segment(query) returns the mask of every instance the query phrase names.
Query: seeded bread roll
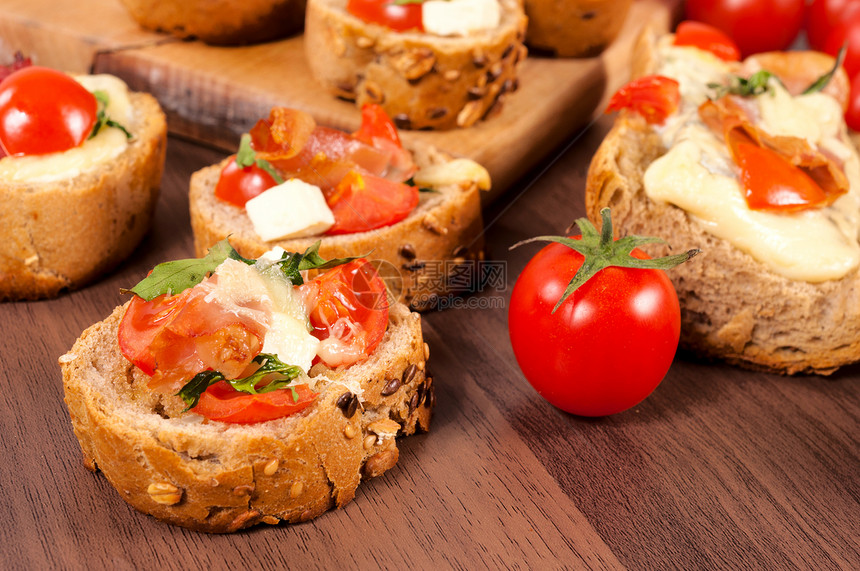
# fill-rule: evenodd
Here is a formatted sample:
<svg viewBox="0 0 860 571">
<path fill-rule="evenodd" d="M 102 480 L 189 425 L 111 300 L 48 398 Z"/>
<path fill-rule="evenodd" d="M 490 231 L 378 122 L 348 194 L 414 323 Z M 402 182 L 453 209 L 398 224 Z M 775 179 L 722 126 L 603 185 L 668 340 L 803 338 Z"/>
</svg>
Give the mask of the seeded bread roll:
<svg viewBox="0 0 860 571">
<path fill-rule="evenodd" d="M 260 43 L 288 36 L 301 31 L 304 21 L 306 0 L 121 0 L 132 17 L 143 27 L 151 30 L 165 32 L 184 39 L 196 38 L 213 45 L 231 45 Z"/>
<path fill-rule="evenodd" d="M 441 173 L 441 180 L 456 179 L 446 184 L 433 184 L 435 192 L 421 192 L 419 205 L 406 219 L 393 225 L 365 232 L 333 236 L 318 236 L 264 242 L 256 232 L 244 209 L 238 208 L 215 197 L 214 190 L 225 162 L 204 168 L 192 175 L 189 196 L 191 222 L 197 255 L 202 256 L 212 245 L 229 236 L 231 244 L 243 256 L 254 259 L 277 245 L 289 251 L 302 251 L 321 239 L 320 253 L 325 259 L 370 254 L 369 259 L 388 262 L 378 269 L 389 289 L 399 300 L 419 310 L 435 307 L 439 297 L 448 293 L 447 274 L 456 271 L 458 264 L 473 265 L 475 260 L 483 256 L 482 223 L 480 205 L 479 187 L 489 188 L 489 181 L 464 177 L 457 171 Z M 451 165 L 450 157 L 431 149 L 413 152 L 419 172 L 415 177 L 416 184 L 423 184 L 431 166 Z"/>
<path fill-rule="evenodd" d="M 505 94 L 516 89 L 518 68 L 528 52 L 523 44 L 526 22 L 520 0 L 500 0 L 502 11 L 501 22 L 497 29 L 478 32 L 467 37 L 443 37 L 414 32 L 399 33 L 382 26 L 367 23 L 346 11 L 346 0 L 309 0 L 304 40 L 307 58 L 313 76 L 328 90 L 339 97 L 353 101 L 360 107 L 366 103 L 380 103 L 399 127 L 406 129 L 448 129 L 470 126 L 499 109 Z"/>
<path fill-rule="evenodd" d="M 132 116 L 127 126 L 134 137 L 120 156 L 67 180 L 43 183 L 25 183 L 0 180 L 0 235 L 0 300 L 38 299 L 55 296 L 65 289 L 74 289 L 86 284 L 112 268 L 130 254 L 148 230 L 159 191 L 165 156 L 166 140 L 166 120 L 157 102 L 150 94 L 130 93 Z"/>
<path fill-rule="evenodd" d="M 675 248 L 699 247 L 703 252 L 695 261 L 679 266 L 668 272 L 678 294 L 682 310 L 681 345 L 700 355 L 724 360 L 747 368 L 785 374 L 809 373 L 830 374 L 841 366 L 860 360 L 860 274 L 855 270 L 843 278 L 816 283 L 789 279 L 775 273 L 753 257 L 707 231 L 703 224 L 683 210 L 671 204 L 652 201 L 644 192 L 643 177 L 648 166 L 667 151 L 656 131 L 637 115 L 622 112 L 595 155 L 588 173 L 586 191 L 586 210 L 591 221 L 598 221 L 601 208 L 611 207 L 615 233 L 660 236 Z M 802 54 L 765 55 L 760 63 L 776 63 L 773 69 L 798 69 L 814 78 L 832 68 L 832 59 Z M 639 44 L 638 60 L 646 65 L 633 68 L 635 74 L 642 75 L 655 68 L 654 39 L 646 37 Z M 653 256 L 670 253 L 669 245 L 661 245 L 648 252 Z M 844 89 L 845 79 L 839 75 L 831 88 L 838 93 Z M 800 66 L 786 66 L 785 58 L 794 59 Z M 815 71 L 808 68 L 816 62 L 822 65 Z"/>
<path fill-rule="evenodd" d="M 632 0 L 524 0 L 525 11 L 528 18 L 528 27 L 526 41 L 529 47 L 549 52 L 561 57 L 591 57 L 597 55 L 611 43 L 621 30 Z"/>
<path fill-rule="evenodd" d="M 181 414 L 184 404 L 179 397 L 159 395 L 146 388 L 148 377 L 124 358 L 117 347 L 117 329 L 126 306 L 117 307 L 107 319 L 87 328 L 68 353 L 60 357 L 66 401 L 75 433 L 80 442 L 86 468 L 100 471 L 132 507 L 169 523 L 211 533 L 233 532 L 260 523 L 303 522 L 351 501 L 361 480 L 378 476 L 395 465 L 399 455 L 395 437 L 428 430 L 432 408 L 435 403 L 435 387 L 424 366 L 429 352 L 422 338 L 420 317 L 399 303 L 391 307 L 389 326 L 379 347 L 367 360 L 337 371 L 318 365 L 311 369 L 311 378 L 329 379 L 316 387 L 320 393 L 313 405 L 287 418 L 247 425 L 207 421 L 194 413 Z"/>
</svg>

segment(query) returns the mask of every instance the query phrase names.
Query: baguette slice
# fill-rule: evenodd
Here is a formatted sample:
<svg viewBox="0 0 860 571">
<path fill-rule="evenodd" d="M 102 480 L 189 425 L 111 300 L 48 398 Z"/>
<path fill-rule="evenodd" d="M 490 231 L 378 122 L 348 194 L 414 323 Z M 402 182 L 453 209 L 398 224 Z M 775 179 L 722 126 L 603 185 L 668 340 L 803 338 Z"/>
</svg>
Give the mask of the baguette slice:
<svg viewBox="0 0 860 571">
<path fill-rule="evenodd" d="M 184 404 L 179 397 L 158 395 L 146 388 L 147 377 L 123 357 L 117 345 L 117 329 L 126 306 L 117 307 L 108 318 L 86 329 L 68 353 L 60 357 L 65 395 L 74 431 L 82 447 L 86 468 L 100 470 L 126 501 L 137 510 L 173 524 L 211 533 L 231 532 L 260 523 L 303 522 L 350 502 L 361 479 L 375 477 L 394 466 L 399 457 L 395 437 L 428 430 L 436 390 L 424 367 L 428 353 L 422 338 L 420 317 L 401 304 L 391 306 L 389 327 L 381 344 L 367 360 L 338 371 L 315 365 L 309 375 L 328 378 L 313 406 L 286 418 L 242 426 L 206 420 L 194 413 L 181 414 Z"/>
<path fill-rule="evenodd" d="M 434 192 L 422 192 L 418 206 L 406 219 L 393 225 L 366 232 L 333 236 L 317 236 L 265 242 L 258 235 L 245 211 L 215 197 L 214 190 L 225 162 L 207 167 L 192 175 L 189 194 L 191 223 L 195 241 L 196 256 L 203 256 L 210 247 L 228 236 L 233 247 L 244 257 L 256 258 L 277 245 L 288 251 L 303 251 L 317 241 L 322 240 L 319 252 L 325 259 L 369 254 L 372 261 L 381 261 L 386 267 L 377 268 L 394 296 L 415 309 L 424 310 L 435 306 L 439 297 L 449 293 L 446 281 L 447 273 L 454 272 L 457 266 L 483 256 L 482 222 L 480 204 L 480 188 L 489 188 L 489 180 L 454 171 L 445 172 L 444 165 L 452 165 L 450 157 L 432 149 L 418 149 L 412 152 L 420 171 L 441 170 L 441 178 L 433 183 Z M 423 174 L 416 174 L 415 181 L 421 184 Z"/>
<path fill-rule="evenodd" d="M 131 16 L 141 26 L 147 29 L 169 33 L 179 38 L 188 39 L 196 38 L 210 44 L 223 45 L 252 44 L 265 42 L 295 34 L 303 28 L 306 0 L 121 0 Z"/>
<path fill-rule="evenodd" d="M 549 52 L 560 57 L 593 57 L 602 52 L 615 38 L 621 29 L 633 0 L 525 0 L 525 11 L 529 21 L 526 39 L 527 45 L 532 48 Z"/>
<path fill-rule="evenodd" d="M 463 37 L 443 37 L 414 32 L 398 33 L 380 25 L 369 24 L 346 11 L 346 0 L 309 0 L 304 38 L 308 64 L 315 79 L 336 96 L 353 101 L 360 107 L 366 103 L 380 103 L 399 127 L 405 129 L 449 129 L 469 126 L 500 109 L 505 94 L 516 89 L 518 68 L 528 52 L 523 43 L 527 22 L 520 0 L 501 0 L 502 18 L 498 28 Z"/>
<path fill-rule="evenodd" d="M 589 169 L 586 188 L 586 211 L 591 221 L 598 221 L 600 209 L 607 206 L 612 209 L 614 226 L 618 235 L 641 234 L 665 237 L 675 248 L 696 246 L 703 251 L 694 263 L 682 264 L 668 273 L 677 291 L 682 309 L 681 345 L 704 357 L 721 359 L 747 368 L 785 374 L 809 373 L 830 374 L 841 366 L 860 360 L 860 274 L 856 271 L 841 279 L 815 283 L 788 279 L 773 272 L 763 264 L 726 241 L 708 233 L 701 223 L 676 206 L 652 201 L 645 193 L 642 181 L 647 167 L 666 151 L 654 129 L 638 116 L 622 112 L 595 155 Z M 779 74 L 781 70 L 801 70 L 813 79 L 832 67 L 833 60 L 819 54 L 792 53 L 757 56 L 758 63 Z M 633 75 L 643 75 L 655 68 L 654 38 L 646 35 L 638 42 Z M 846 81 L 841 72 L 831 85 L 837 96 L 845 89 Z M 651 255 L 665 255 L 671 249 L 667 245 L 655 247 Z"/>
<path fill-rule="evenodd" d="M 159 191 L 166 151 L 166 119 L 156 99 L 145 93 L 129 93 L 133 113 L 127 127 L 134 136 L 125 151 L 116 158 L 67 180 L 47 183 L 25 183 L 0 180 L 0 238 L 0 300 L 36 299 L 57 296 L 63 289 L 73 289 L 84 285 L 111 269 L 132 252 L 149 228 Z"/>
</svg>

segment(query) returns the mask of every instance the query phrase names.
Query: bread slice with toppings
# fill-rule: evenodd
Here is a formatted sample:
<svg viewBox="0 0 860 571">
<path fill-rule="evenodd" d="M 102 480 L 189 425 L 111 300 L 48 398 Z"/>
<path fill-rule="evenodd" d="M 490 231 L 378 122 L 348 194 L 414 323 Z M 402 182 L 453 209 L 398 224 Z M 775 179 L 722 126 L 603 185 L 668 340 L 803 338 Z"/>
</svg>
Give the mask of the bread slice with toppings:
<svg viewBox="0 0 860 571">
<path fill-rule="evenodd" d="M 46 181 L 25 177 L 15 179 L 19 159 L 7 157 L 0 160 L 9 171 L 7 175 L 0 173 L 0 199 L 4 205 L 0 213 L 0 300 L 36 299 L 56 296 L 63 290 L 81 287 L 109 270 L 131 253 L 149 228 L 159 191 L 166 150 L 166 119 L 156 99 L 145 93 L 129 93 L 130 111 L 126 127 L 133 137 L 119 155 L 82 170 L 73 170 L 69 176 Z M 32 167 L 34 157 L 24 157 Z"/>
<path fill-rule="evenodd" d="M 598 220 L 600 208 L 611 207 L 617 233 L 663 236 L 673 248 L 697 247 L 703 251 L 695 263 L 681 265 L 670 273 L 682 306 L 681 345 L 703 356 L 721 359 L 748 368 L 786 374 L 805 373 L 829 374 L 841 366 L 860 360 L 860 274 L 855 266 L 840 275 L 824 279 L 787 277 L 787 270 L 776 271 L 768 261 L 714 231 L 715 224 L 692 214 L 671 201 L 650 198 L 646 186 L 648 168 L 669 151 L 662 136 L 673 127 L 655 127 L 633 112 L 622 112 L 593 158 L 587 178 L 586 207 L 590 219 Z M 815 53 L 767 54 L 741 64 L 746 69 L 768 68 L 781 75 L 787 70 L 801 70 L 812 79 L 827 72 L 834 60 Z M 661 65 L 661 58 L 675 58 L 659 50 L 657 37 L 645 34 L 637 50 L 638 74 L 671 72 L 671 65 Z M 843 204 L 847 220 L 860 215 L 855 203 L 858 189 L 852 187 Z M 846 149 L 844 168 L 856 171 L 857 157 L 842 135 L 838 147 Z M 831 88 L 837 93 L 844 91 L 845 79 L 839 72 Z M 662 255 L 671 250 L 669 244 L 655 248 L 651 255 Z M 701 194 L 702 179 L 689 181 L 690 188 Z M 846 236 L 847 248 L 856 248 L 857 237 Z M 792 219 L 802 223 L 805 213 Z M 682 79 L 681 94 L 687 90 Z M 836 105 L 835 116 L 841 117 Z"/>
<path fill-rule="evenodd" d="M 191 220 L 197 256 L 202 256 L 212 245 L 229 236 L 231 243 L 244 257 L 255 258 L 277 245 L 289 251 L 303 251 L 315 242 L 321 239 L 320 254 L 325 258 L 336 258 L 368 254 L 371 260 L 382 261 L 387 267 L 378 269 L 395 297 L 414 308 L 422 310 L 434 307 L 440 297 L 448 293 L 447 275 L 463 263 L 467 266 L 483 256 L 482 223 L 479 192 L 489 188 L 490 182 L 486 170 L 471 161 L 451 157 L 434 149 L 415 147 L 412 154 L 419 169 L 414 177 L 415 184 L 430 188 L 433 192 L 420 192 L 420 203 L 406 219 L 389 226 L 368 231 L 334 236 L 314 236 L 266 242 L 259 236 L 245 211 L 215 197 L 215 188 L 226 161 L 200 170 L 192 175 L 189 195 Z"/>
<path fill-rule="evenodd" d="M 303 522 L 351 501 L 360 482 L 379 475 L 395 466 L 399 455 L 396 437 L 428 430 L 436 391 L 425 365 L 430 352 L 422 339 L 421 318 L 401 304 L 390 306 L 388 327 L 383 340 L 369 358 L 346 368 L 332 370 L 319 363 L 310 370 L 310 377 L 317 380 L 318 397 L 310 407 L 288 417 L 256 424 L 242 425 L 208 421 L 193 413 L 181 413 L 186 404 L 178 397 L 158 394 L 146 388 L 149 378 L 122 356 L 117 341 L 117 330 L 127 305 L 116 308 L 109 317 L 85 330 L 68 353 L 60 357 L 66 404 L 88 468 L 102 473 L 128 503 L 138 510 L 173 524 L 211 533 L 233 532 L 260 523 Z"/>
<path fill-rule="evenodd" d="M 440 36 L 412 31 L 397 32 L 380 25 L 368 23 L 348 12 L 346 0 L 309 0 L 304 38 L 308 64 L 315 79 L 334 95 L 354 102 L 360 107 L 366 103 L 379 103 L 401 129 L 449 129 L 470 126 L 499 109 L 506 94 L 518 88 L 518 68 L 528 52 L 523 44 L 526 28 L 526 20 L 520 0 L 500 0 L 501 20 L 497 27 L 463 36 Z"/>
</svg>

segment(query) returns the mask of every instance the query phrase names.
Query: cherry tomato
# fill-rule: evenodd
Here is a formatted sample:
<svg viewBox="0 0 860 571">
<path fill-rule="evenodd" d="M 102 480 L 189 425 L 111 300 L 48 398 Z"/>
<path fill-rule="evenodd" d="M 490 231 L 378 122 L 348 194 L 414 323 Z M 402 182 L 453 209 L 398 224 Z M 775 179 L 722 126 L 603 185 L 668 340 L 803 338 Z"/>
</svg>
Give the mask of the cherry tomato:
<svg viewBox="0 0 860 571">
<path fill-rule="evenodd" d="M 198 404 L 192 411 L 214 421 L 244 424 L 262 422 L 288 416 L 304 409 L 312 404 L 317 395 L 304 384 L 294 386 L 297 397 L 294 401 L 293 393 L 289 388 L 258 394 L 250 394 L 236 390 L 223 380 L 212 385 L 201 394 Z"/>
<path fill-rule="evenodd" d="M 760 52 L 786 49 L 793 43 L 803 24 L 805 7 L 805 0 L 686 0 L 686 18 L 715 26 L 730 36 L 740 49 L 743 57 Z"/>
<path fill-rule="evenodd" d="M 845 119 L 849 128 L 856 131 L 860 131 L 860 73 L 854 77 L 851 83 L 850 98 L 848 108 L 845 114 Z"/>
<path fill-rule="evenodd" d="M 772 150 L 749 143 L 737 143 L 735 150 L 735 159 L 741 171 L 740 176 L 748 206 L 753 210 L 763 210 L 777 212 L 793 212 L 825 204 L 828 198 L 822 188 L 802 170 Z"/>
<path fill-rule="evenodd" d="M 554 243 L 543 248 L 526 266 L 516 281 L 509 307 L 509 330 L 513 350 L 525 377 L 541 396 L 560 409 L 582 416 L 603 416 L 630 409 L 651 394 L 665 376 L 674 358 L 680 336 L 680 309 L 676 293 L 666 274 L 659 270 L 610 267 L 602 269 L 564 301 L 554 314 L 553 309 L 583 261 L 583 256 L 567 246 Z M 648 258 L 642 251 L 633 250 L 635 257 Z"/>
<path fill-rule="evenodd" d="M 388 322 L 388 307 L 387 292 L 383 280 L 367 260 L 360 258 L 330 270 L 300 287 L 310 308 L 309 319 L 313 329 L 312 334 L 325 343 L 319 352 L 322 361 L 331 366 L 348 365 L 363 359 L 373 352 L 383 338 Z"/>
<path fill-rule="evenodd" d="M 334 215 L 335 223 L 326 233 L 332 235 L 362 232 L 394 224 L 406 218 L 419 203 L 419 195 L 416 187 L 367 174 L 361 174 L 356 171 L 350 171 L 337 185 L 334 190 L 326 193 L 326 200 Z"/>
<path fill-rule="evenodd" d="M 239 207 L 244 207 L 248 200 L 277 185 L 275 179 L 267 172 L 255 164 L 240 168 L 233 155 L 222 170 L 215 189 L 216 197 Z"/>
<path fill-rule="evenodd" d="M 860 12 L 856 12 L 849 17 L 839 22 L 833 29 L 825 41 L 824 48 L 824 52 L 836 56 L 844 44 L 846 48 L 845 58 L 843 62 L 843 66 L 849 77 L 854 78 L 860 71 Z"/>
<path fill-rule="evenodd" d="M 43 67 L 29 66 L 16 71 L 0 82 L 0 144 L 9 156 L 36 155 L 63 151 L 79 146 L 89 137 L 97 118 L 97 102 L 95 96 L 67 74 Z"/>
<path fill-rule="evenodd" d="M 397 31 L 417 30 L 423 32 L 422 13 L 422 8 L 420 3 L 398 5 L 392 0 L 348 0 L 347 11 L 365 21 L 382 25 Z"/>
<path fill-rule="evenodd" d="M 676 80 L 661 76 L 652 75 L 639 78 L 620 88 L 612 97 L 607 108 L 607 112 L 617 111 L 622 109 L 628 108 L 641 115 L 650 124 L 662 124 L 668 116 L 677 110 L 680 100 L 679 84 Z"/>
<path fill-rule="evenodd" d="M 674 44 L 680 46 L 692 46 L 712 53 L 724 61 L 738 61 L 740 57 L 740 51 L 735 43 L 722 31 L 710 25 L 695 21 L 690 20 L 679 23 L 675 33 Z"/>
<path fill-rule="evenodd" d="M 860 3 L 855 0 L 813 0 L 807 10 L 806 30 L 809 44 L 814 50 L 824 51 L 827 39 L 840 22 L 849 19 L 853 14 L 860 13 Z"/>
</svg>

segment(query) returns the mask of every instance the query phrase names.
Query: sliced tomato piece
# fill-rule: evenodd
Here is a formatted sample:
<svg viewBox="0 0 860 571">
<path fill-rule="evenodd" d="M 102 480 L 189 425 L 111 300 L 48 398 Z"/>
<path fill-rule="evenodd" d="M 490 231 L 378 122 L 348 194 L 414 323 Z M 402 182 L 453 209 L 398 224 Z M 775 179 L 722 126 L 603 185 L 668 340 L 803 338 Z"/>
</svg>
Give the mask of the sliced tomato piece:
<svg viewBox="0 0 860 571">
<path fill-rule="evenodd" d="M 828 196 L 824 191 L 809 175 L 773 150 L 750 143 L 737 143 L 736 148 L 736 161 L 741 170 L 741 179 L 747 203 L 751 209 L 787 213 L 823 205 L 828 202 Z"/>
<path fill-rule="evenodd" d="M 151 378 L 148 387 L 168 393 L 177 390 L 197 373 L 207 370 L 218 370 L 228 378 L 239 377 L 261 350 L 266 327 L 250 317 L 239 315 L 215 301 L 207 301 L 205 289 L 195 286 L 173 296 L 161 295 L 148 302 L 138 297 L 132 299 L 119 325 L 118 340 L 122 354 Z"/>
<path fill-rule="evenodd" d="M 229 161 L 222 170 L 215 188 L 215 196 L 238 207 L 243 208 L 248 200 L 277 185 L 275 179 L 266 171 L 255 164 L 245 167 L 241 167 L 237 164 L 235 155 L 230 157 Z"/>
<path fill-rule="evenodd" d="M 399 182 L 404 182 L 413 176 L 417 169 L 411 153 L 403 148 L 396 126 L 381 106 L 377 104 L 365 104 L 362 108 L 362 123 L 360 129 L 352 134 L 355 138 L 378 149 L 387 151 L 392 155 L 387 170 L 384 174 L 385 178 Z"/>
<path fill-rule="evenodd" d="M 367 174 L 361 174 L 356 171 L 351 171 L 339 182 L 333 191 L 326 193 L 326 200 L 335 218 L 335 224 L 328 230 L 327 234 L 334 235 L 367 231 L 396 223 L 406 218 L 419 202 L 418 188 L 412 186 Z"/>
<path fill-rule="evenodd" d="M 674 44 L 678 46 L 691 46 L 710 52 L 724 61 L 739 61 L 741 57 L 740 50 L 733 40 L 721 30 L 713 26 L 698 21 L 689 20 L 679 23 L 675 33 Z"/>
<path fill-rule="evenodd" d="M 318 353 L 323 362 L 330 366 L 349 365 L 365 358 L 373 352 L 381 341 L 387 328 L 389 308 L 385 284 L 375 269 L 366 259 L 360 258 L 324 273 L 300 287 L 310 309 L 309 319 L 313 329 L 312 334 L 323 342 Z"/>
<path fill-rule="evenodd" d="M 295 386 L 296 398 L 294 399 L 292 390 L 287 388 L 259 394 L 253 394 L 237 391 L 224 380 L 210 386 L 201 396 L 197 405 L 192 411 L 211 420 L 232 423 L 246 424 L 262 422 L 288 416 L 303 410 L 313 403 L 318 393 L 313 392 L 305 384 Z"/>
<path fill-rule="evenodd" d="M 612 97 L 607 108 L 607 112 L 618 111 L 622 109 L 630 109 L 639 114 L 650 124 L 663 124 L 667 117 L 676 111 L 680 102 L 680 96 L 679 83 L 675 80 L 667 77 L 656 75 L 642 77 L 632 81 L 618 90 Z"/>
</svg>

